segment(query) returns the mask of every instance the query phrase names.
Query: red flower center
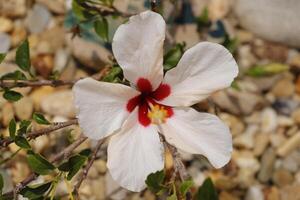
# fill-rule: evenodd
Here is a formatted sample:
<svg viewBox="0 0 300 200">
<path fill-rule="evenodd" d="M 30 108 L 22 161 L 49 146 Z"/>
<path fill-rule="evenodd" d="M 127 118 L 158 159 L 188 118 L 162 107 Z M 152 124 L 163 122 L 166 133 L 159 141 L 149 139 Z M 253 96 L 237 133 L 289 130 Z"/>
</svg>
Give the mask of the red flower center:
<svg viewBox="0 0 300 200">
<path fill-rule="evenodd" d="M 138 106 L 138 119 L 140 123 L 144 126 L 148 126 L 151 122 L 151 120 L 148 116 L 148 112 L 149 112 L 151 106 L 158 105 L 165 109 L 168 113 L 167 117 L 170 118 L 173 114 L 173 110 L 171 107 L 167 106 L 157 103 L 157 101 L 160 101 L 169 96 L 171 92 L 171 87 L 167 84 L 160 84 L 160 85 L 154 92 L 151 84 L 149 80 L 144 78 L 139 78 L 137 82 L 137 89 L 142 93 L 139 95 L 134 97 L 129 100 L 126 107 L 129 112 L 131 112 L 136 108 L 134 107 Z"/>
</svg>

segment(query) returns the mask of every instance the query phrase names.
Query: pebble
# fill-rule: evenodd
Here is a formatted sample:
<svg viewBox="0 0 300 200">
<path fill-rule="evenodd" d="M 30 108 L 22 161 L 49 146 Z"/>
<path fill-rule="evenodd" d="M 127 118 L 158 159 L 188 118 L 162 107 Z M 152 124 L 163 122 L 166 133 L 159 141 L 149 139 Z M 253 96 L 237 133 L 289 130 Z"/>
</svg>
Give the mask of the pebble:
<svg viewBox="0 0 300 200">
<path fill-rule="evenodd" d="M 43 32 L 46 28 L 51 18 L 51 14 L 47 8 L 43 5 L 39 4 L 35 4 L 28 14 L 27 18 L 26 19 L 26 25 L 28 29 L 30 32 L 35 34 Z"/>
<path fill-rule="evenodd" d="M 296 109 L 292 114 L 292 117 L 297 124 L 300 124 L 300 108 Z"/>
<path fill-rule="evenodd" d="M 0 7 L 0 13 L 5 16 L 10 17 L 21 17 L 25 15 L 26 13 L 26 0 L 6 0 L 4 4 L 3 2 L 2 5 Z"/>
<path fill-rule="evenodd" d="M 273 186 L 270 188 L 265 189 L 265 200 L 280 200 L 280 194 L 279 189 L 275 186 Z"/>
<path fill-rule="evenodd" d="M 272 177 L 273 182 L 278 186 L 281 187 L 288 185 L 292 183 L 294 179 L 293 175 L 288 171 L 284 169 L 279 169 L 275 171 Z"/>
<path fill-rule="evenodd" d="M 75 116 L 75 108 L 73 104 L 73 94 L 71 90 L 60 90 L 62 91 L 57 91 L 51 94 L 44 98 L 44 101 L 41 102 L 41 107 L 44 112 L 50 115 L 56 116 L 56 115 L 65 117 L 74 118 Z"/>
<path fill-rule="evenodd" d="M 300 183 L 295 183 L 297 184 L 289 185 L 283 188 L 280 192 L 281 200 L 300 200 Z"/>
<path fill-rule="evenodd" d="M 254 136 L 257 132 L 258 130 L 258 126 L 254 125 L 249 125 L 251 126 L 248 126 L 244 133 L 241 134 L 237 136 L 233 139 L 233 144 L 238 147 L 241 147 L 251 149 L 254 147 Z"/>
<path fill-rule="evenodd" d="M 48 96 L 56 90 L 52 87 L 48 86 L 42 86 L 44 87 L 39 87 L 39 88 L 34 90 L 30 95 L 30 97 L 33 101 L 35 110 L 40 110 L 41 103 L 43 102 L 44 98 Z"/>
<path fill-rule="evenodd" d="M 25 161 L 20 160 L 19 161 L 14 163 L 14 165 L 11 169 L 12 179 L 14 182 L 14 183 L 18 183 L 25 179 L 29 174 L 30 173 L 30 169 L 28 167 L 27 163 L 23 162 Z"/>
<path fill-rule="evenodd" d="M 12 181 L 11 174 L 8 173 L 7 170 L 5 170 L 1 168 L 0 169 L 0 173 L 2 177 L 5 184 L 4 185 L 2 191 L 4 193 L 11 191 L 13 188 L 13 183 Z"/>
<path fill-rule="evenodd" d="M 258 178 L 261 182 L 265 183 L 269 181 L 273 173 L 273 170 L 276 157 L 276 152 L 270 146 L 263 154 L 261 160 L 261 167 L 258 174 Z"/>
<path fill-rule="evenodd" d="M 117 200 L 120 199 L 125 199 L 126 195 L 127 195 L 127 191 L 124 189 L 120 189 L 119 191 L 115 192 L 113 191 L 116 191 L 119 187 L 119 186 L 113 179 L 110 174 L 111 173 L 106 173 L 105 177 L 106 185 L 105 189 L 105 194 L 108 195 L 113 193 L 114 194 L 109 196 L 111 197 L 109 198 Z"/>
<path fill-rule="evenodd" d="M 234 89 L 229 89 L 228 92 L 232 97 L 237 99 L 238 105 L 240 109 L 240 110 L 243 114 L 248 115 L 252 113 L 256 109 L 260 108 L 264 103 L 264 99 L 259 95 L 258 94 L 240 91 L 232 90 Z"/>
<path fill-rule="evenodd" d="M 42 4 L 46 6 L 50 11 L 55 13 L 56 14 L 64 14 L 66 12 L 66 8 L 65 1 L 67 0 L 50 0 L 52 1 L 46 0 L 37 0 L 36 2 L 40 4 Z"/>
<path fill-rule="evenodd" d="M 279 113 L 285 115 L 290 116 L 293 111 L 298 107 L 299 103 L 299 102 L 296 101 L 288 98 L 279 98 L 275 100 L 276 101 L 272 103 L 272 107 Z"/>
<path fill-rule="evenodd" d="M 287 139 L 283 133 L 279 132 L 276 133 L 271 136 L 273 137 L 270 137 L 270 142 L 273 147 L 279 148 L 279 146 L 280 146 L 284 143 L 285 143 Z"/>
<path fill-rule="evenodd" d="M 244 123 L 237 117 L 233 115 L 226 113 L 220 113 L 219 116 L 222 120 L 223 121 L 228 125 L 231 131 L 231 133 L 233 136 L 233 137 L 240 134 L 244 131 L 245 127 Z"/>
<path fill-rule="evenodd" d="M 291 172 L 296 173 L 298 170 L 300 166 L 300 152 L 298 151 L 293 151 L 292 153 L 287 156 L 283 158 L 282 167 L 287 170 Z"/>
<path fill-rule="evenodd" d="M 193 46 L 198 43 L 200 39 L 199 34 L 197 31 L 197 25 L 195 24 L 185 24 L 183 25 L 178 25 L 176 28 L 175 36 L 174 37 L 176 41 L 176 42 L 180 43 L 185 42 L 186 44 L 186 48 L 189 48 Z"/>
<path fill-rule="evenodd" d="M 275 131 L 277 127 L 278 123 L 277 116 L 276 112 L 271 108 L 265 108 L 261 113 L 261 128 L 262 132 L 267 133 L 271 133 Z"/>
<path fill-rule="evenodd" d="M 8 18 L 2 17 L 0 17 L 0 32 L 11 32 L 13 29 L 13 25 L 12 21 Z"/>
<path fill-rule="evenodd" d="M 54 59 L 52 54 L 39 54 L 32 60 L 32 64 L 33 66 L 36 70 L 36 72 L 44 78 L 46 79 L 50 77 L 48 76 L 52 73 L 54 65 Z"/>
<path fill-rule="evenodd" d="M 4 104 L 2 108 L 2 123 L 4 127 L 7 127 L 9 124 L 10 120 L 14 117 L 14 113 L 13 106 L 12 104 L 7 102 L 7 103 Z"/>
<path fill-rule="evenodd" d="M 264 195 L 261 187 L 259 186 L 251 186 L 247 191 L 246 195 L 245 200 L 264 200 Z"/>
<path fill-rule="evenodd" d="M 230 0 L 211 0 L 209 3 L 208 8 L 209 18 L 214 21 L 221 19 L 225 16 L 226 16 L 229 11 L 231 7 L 232 1 Z"/>
<path fill-rule="evenodd" d="M 262 155 L 262 154 L 265 150 L 268 145 L 270 140 L 269 141 L 270 136 L 269 134 L 259 133 L 255 135 L 254 141 L 255 141 L 254 143 L 254 147 L 253 152 L 255 156 L 258 156 Z"/>
<path fill-rule="evenodd" d="M 256 157 L 254 157 L 253 153 L 249 151 L 240 151 L 238 152 L 234 152 L 232 156 L 232 158 L 236 163 L 238 167 L 248 169 L 248 171 L 253 173 L 253 174 L 257 172 L 260 168 L 260 164 Z"/>
<path fill-rule="evenodd" d="M 246 70 L 253 66 L 257 61 L 257 58 L 253 55 L 252 50 L 250 45 L 246 44 L 247 45 L 241 45 L 237 50 L 238 62 L 238 66 L 242 68 L 244 70 Z"/>
<path fill-rule="evenodd" d="M 234 11 L 237 16 L 241 26 L 251 31 L 260 37 L 270 41 L 279 42 L 296 47 L 300 47 L 300 35 L 299 37 L 300 28 L 298 25 L 298 20 L 300 17 L 299 9 L 300 3 L 298 0 L 289 0 L 285 1 L 277 0 L 254 0 L 250 1 L 246 0 L 236 0 L 234 6 Z"/>
<path fill-rule="evenodd" d="M 66 67 L 68 60 L 69 56 L 69 52 L 68 51 L 61 48 L 62 49 L 58 49 L 55 53 L 54 60 L 54 66 L 53 71 L 55 71 L 62 72 L 65 67 Z"/>
<path fill-rule="evenodd" d="M 34 107 L 33 102 L 31 98 L 25 96 L 18 101 L 13 103 L 15 111 L 17 117 L 21 120 L 27 120 L 31 119 Z"/>
<path fill-rule="evenodd" d="M 25 28 L 23 26 L 15 25 L 13 32 L 11 34 L 11 42 L 13 47 L 16 47 L 21 44 L 22 40 L 23 42 L 27 36 L 27 32 Z M 30 47 L 32 43 L 30 41 Z"/>
<path fill-rule="evenodd" d="M 224 91 L 219 91 L 212 95 L 213 102 L 217 104 L 218 106 L 227 111 L 230 113 L 236 114 L 240 114 L 239 108 L 238 108 L 236 104 L 232 102 L 228 94 Z"/>
<path fill-rule="evenodd" d="M 69 40 L 69 44 L 72 51 L 73 56 L 80 62 L 85 66 L 91 68 L 95 70 L 98 70 L 105 66 L 106 64 L 110 62 L 108 58 L 112 55 L 111 54 L 108 50 L 93 42 L 87 41 L 82 39 L 76 36 L 73 40 Z M 84 51 L 81 50 L 84 49 Z"/>
<path fill-rule="evenodd" d="M 287 140 L 278 148 L 277 153 L 278 155 L 283 157 L 288 155 L 289 154 L 294 150 L 300 146 L 300 132 L 298 132 L 295 134 Z"/>
<path fill-rule="evenodd" d="M 233 193 L 232 195 L 231 192 L 222 191 L 219 196 L 219 199 L 222 200 L 239 200 L 239 198 L 234 196 L 233 197 Z"/>
<path fill-rule="evenodd" d="M 291 80 L 287 79 L 282 79 L 276 83 L 272 89 L 272 93 L 277 97 L 289 97 L 293 95 L 295 90 L 295 86 Z"/>
<path fill-rule="evenodd" d="M 11 46 L 11 40 L 9 35 L 5 33 L 1 33 L 0 31 L 0 53 L 7 53 Z"/>
</svg>

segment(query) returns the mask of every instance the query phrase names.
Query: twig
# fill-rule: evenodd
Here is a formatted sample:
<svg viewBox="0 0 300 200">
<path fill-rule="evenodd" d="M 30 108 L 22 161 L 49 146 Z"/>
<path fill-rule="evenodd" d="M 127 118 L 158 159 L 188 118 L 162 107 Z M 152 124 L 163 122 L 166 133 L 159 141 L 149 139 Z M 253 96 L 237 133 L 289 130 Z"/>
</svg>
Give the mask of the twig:
<svg viewBox="0 0 300 200">
<path fill-rule="evenodd" d="M 1 80 L 0 83 L 0 87 L 2 88 L 6 88 L 23 87 L 33 87 L 46 86 L 50 86 L 55 87 L 67 85 L 73 85 L 77 80 L 72 80 L 68 81 L 64 80 L 40 80 L 36 81 L 24 80 L 20 80 L 16 81 L 12 80 Z"/>
<path fill-rule="evenodd" d="M 87 139 L 88 138 L 82 135 L 78 138 L 78 139 L 66 148 L 61 152 L 55 156 L 49 161 L 52 163 L 54 163 L 62 159 L 65 159 L 69 157 L 74 149 L 75 149 Z M 26 187 L 29 183 L 36 179 L 39 175 L 36 173 L 32 173 L 26 178 L 24 180 L 17 184 L 14 190 L 3 194 L 3 197 L 12 199 L 10 198 L 16 197 L 16 195 L 20 193 L 20 191 Z"/>
<path fill-rule="evenodd" d="M 74 187 L 73 193 L 78 197 L 79 195 L 79 189 L 82 183 L 87 177 L 88 173 L 94 162 L 97 156 L 97 154 L 100 149 L 102 145 L 105 141 L 105 139 L 103 139 L 98 141 L 96 146 L 93 152 L 92 156 L 90 160 L 83 170 L 78 181 Z"/>
<path fill-rule="evenodd" d="M 30 132 L 27 135 L 27 139 L 32 140 L 30 139 L 34 139 L 42 135 L 44 135 L 54 131 L 60 129 L 64 128 L 68 126 L 73 125 L 78 123 L 77 119 L 75 119 L 65 122 L 63 122 L 53 123 L 53 125 L 49 127 L 42 129 Z M 2 147 L 6 147 L 14 141 L 11 138 L 7 137 L 8 138 L 1 139 L 0 142 L 0 148 Z"/>
<path fill-rule="evenodd" d="M 157 1 L 155 0 L 150 0 L 151 8 L 152 11 L 157 12 Z"/>
<path fill-rule="evenodd" d="M 17 87 L 34 87 L 47 86 L 56 87 L 68 85 L 73 85 L 82 78 L 78 78 L 80 79 L 70 80 L 16 80 L 18 81 L 12 80 L 0 80 L 0 88 L 7 88 L 9 89 Z M 110 68 L 106 66 L 99 72 L 91 76 L 91 78 L 94 78 L 95 80 L 99 80 L 107 74 L 107 70 Z"/>
<path fill-rule="evenodd" d="M 172 156 L 174 165 L 174 173 L 171 178 L 174 181 L 176 177 L 177 173 L 179 173 L 180 180 L 183 182 L 186 180 L 188 180 L 190 177 L 181 159 L 176 147 L 175 147 L 167 142 L 163 134 L 163 133 L 162 129 L 160 125 L 158 125 L 159 130 L 160 134 L 159 132 L 160 139 L 164 146 L 164 148 L 169 150 Z M 188 200 L 192 199 L 192 195 L 190 191 L 189 190 L 186 194 L 186 198 L 184 199 Z"/>
</svg>

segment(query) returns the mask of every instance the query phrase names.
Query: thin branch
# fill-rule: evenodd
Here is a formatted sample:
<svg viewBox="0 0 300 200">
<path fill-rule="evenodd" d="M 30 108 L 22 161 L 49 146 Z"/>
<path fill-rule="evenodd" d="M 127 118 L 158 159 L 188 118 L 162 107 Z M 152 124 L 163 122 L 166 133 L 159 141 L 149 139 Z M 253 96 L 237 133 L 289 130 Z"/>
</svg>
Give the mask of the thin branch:
<svg viewBox="0 0 300 200">
<path fill-rule="evenodd" d="M 83 170 L 78 181 L 74 187 L 73 194 L 74 192 L 75 196 L 79 196 L 79 189 L 82 183 L 87 177 L 88 173 L 94 162 L 97 156 L 97 154 L 100 149 L 102 145 L 105 141 L 105 139 L 103 139 L 98 141 L 96 146 L 93 152 L 92 156 L 90 160 Z"/>
<path fill-rule="evenodd" d="M 52 163 L 54 163 L 62 159 L 65 159 L 69 157 L 73 151 L 75 149 L 87 139 L 88 138 L 82 135 L 78 138 L 78 139 L 66 148 L 61 152 L 55 156 L 49 161 Z M 21 190 L 25 188 L 28 184 L 35 180 L 39 175 L 36 173 L 32 173 L 26 178 L 24 180 L 17 184 L 14 190 L 3 194 L 3 197 L 8 198 L 12 198 L 17 196 L 17 194 L 19 194 Z"/>
<path fill-rule="evenodd" d="M 178 172 L 181 182 L 183 182 L 189 179 L 190 177 L 181 159 L 178 151 L 177 148 L 167 142 L 163 134 L 163 133 L 162 129 L 160 125 L 158 125 L 160 139 L 164 146 L 164 148 L 169 150 L 171 154 L 173 159 L 174 173 L 171 178 L 174 181 L 176 177 L 176 176 Z M 186 198 L 184 199 L 188 200 L 192 199 L 192 195 L 190 191 L 189 190 L 186 194 Z"/>
<path fill-rule="evenodd" d="M 67 127 L 78 123 L 77 119 L 75 119 L 65 122 L 63 122 L 53 123 L 53 125 L 49 127 L 42 129 L 30 132 L 27 135 L 27 139 L 31 140 L 43 135 L 47 134 L 54 131 Z M 7 137 L 8 138 L 1 139 L 0 142 L 0 148 L 2 147 L 6 147 L 10 144 L 14 142 L 13 141 L 11 138 Z"/>
<path fill-rule="evenodd" d="M 157 12 L 157 1 L 155 0 L 150 0 L 151 8 L 152 11 Z"/>
<path fill-rule="evenodd" d="M 47 86 L 56 87 L 69 85 L 71 86 L 81 79 L 80 77 L 79 79 L 69 80 L 15 80 L 0 80 L 0 88 L 9 88 L 9 89 L 17 87 L 34 87 Z M 109 67 L 106 66 L 99 72 L 92 75 L 91 78 L 96 79 L 94 80 L 99 80 L 106 75 L 109 68 Z"/>
<path fill-rule="evenodd" d="M 32 87 L 49 86 L 56 87 L 60 86 L 69 85 L 73 85 L 77 80 L 72 80 L 68 81 L 66 80 L 39 80 L 35 81 L 25 80 L 16 80 L 18 81 L 10 80 L 1 80 L 0 83 L 0 87 L 2 88 L 6 88 L 23 87 Z"/>
</svg>

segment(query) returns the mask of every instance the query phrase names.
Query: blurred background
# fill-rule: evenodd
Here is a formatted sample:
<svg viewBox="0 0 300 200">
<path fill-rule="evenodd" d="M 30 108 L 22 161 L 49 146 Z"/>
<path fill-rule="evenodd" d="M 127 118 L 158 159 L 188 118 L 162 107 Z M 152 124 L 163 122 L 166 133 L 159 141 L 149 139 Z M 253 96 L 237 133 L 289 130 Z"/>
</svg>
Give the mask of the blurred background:
<svg viewBox="0 0 300 200">
<path fill-rule="evenodd" d="M 164 71 L 174 68 L 185 50 L 202 41 L 210 41 L 224 45 L 234 56 L 238 63 L 240 71 L 239 75 L 230 88 L 216 93 L 207 100 L 195 105 L 196 109 L 217 114 L 230 127 L 233 138 L 234 149 L 231 162 L 222 169 L 214 170 L 205 159 L 199 156 L 194 156 L 182 153 L 182 157 L 188 172 L 193 179 L 196 187 L 200 186 L 207 177 L 211 177 L 218 192 L 220 200 L 300 200 L 300 134 L 299 130 L 300 120 L 300 51 L 300 0 L 160 0 L 156 9 L 164 16 L 168 26 L 165 48 Z M 15 64 L 16 50 L 27 37 L 30 45 L 31 73 L 21 70 L 28 79 L 46 80 L 62 80 L 71 81 L 84 77 L 93 75 L 96 79 L 112 82 L 124 82 L 121 70 L 114 59 L 111 50 L 111 42 L 116 28 L 127 20 L 129 16 L 150 8 L 150 1 L 136 0 L 90 0 L 86 1 L 56 0 L 0 0 L 0 53 L 7 54 L 0 65 L 0 77 L 7 80 L 7 74 L 21 69 Z M 13 89 L 24 97 L 14 102 L 2 96 L 4 89 L 0 92 L 0 138 L 9 137 L 9 125 L 13 117 L 18 122 L 31 119 L 30 129 L 34 130 L 47 127 L 32 120 L 33 113 L 38 112 L 43 114 L 48 121 L 55 122 L 67 121 L 75 117 L 75 111 L 72 101 L 71 85 L 56 87 L 49 86 L 17 88 Z M 120 189 L 107 172 L 106 165 L 106 149 L 105 144 L 99 152 L 86 180 L 82 184 L 79 190 L 82 199 L 96 200 L 105 199 L 156 199 L 150 191 L 137 194 Z M 7 147 L 0 147 L 0 172 L 4 181 L 3 193 L 11 191 L 15 185 L 30 175 L 32 169 L 28 166 L 26 150 L 20 150 L 20 146 L 13 143 Z M 34 151 L 48 158 L 60 152 L 80 135 L 80 128 L 74 125 L 37 138 L 29 143 Z M 68 199 L 68 184 L 59 180 L 55 193 L 56 199 Z M 87 140 L 77 148 L 76 152 L 94 147 L 96 142 Z M 49 175 L 39 177 L 34 183 L 42 183 L 53 178 Z M 68 183 L 72 186 L 77 176 Z"/>
</svg>

